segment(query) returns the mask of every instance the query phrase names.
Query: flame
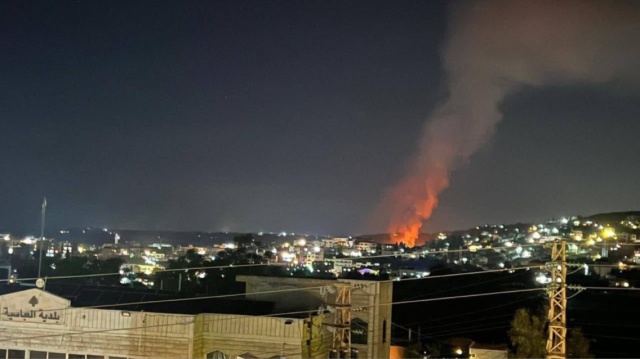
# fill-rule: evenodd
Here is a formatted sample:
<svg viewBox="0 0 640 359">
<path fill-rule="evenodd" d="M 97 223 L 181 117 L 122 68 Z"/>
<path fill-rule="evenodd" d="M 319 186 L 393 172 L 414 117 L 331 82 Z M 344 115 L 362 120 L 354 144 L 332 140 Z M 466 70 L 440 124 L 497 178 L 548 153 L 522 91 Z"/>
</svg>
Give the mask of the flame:
<svg viewBox="0 0 640 359">
<path fill-rule="evenodd" d="M 438 196 L 449 186 L 449 166 L 441 162 L 437 161 L 426 167 L 423 172 L 416 175 L 409 175 L 391 192 L 391 201 L 393 205 L 392 217 L 389 226 L 389 233 L 393 234 L 392 241 L 401 242 L 410 247 L 415 247 L 423 222 L 429 219 L 438 204 Z"/>
</svg>

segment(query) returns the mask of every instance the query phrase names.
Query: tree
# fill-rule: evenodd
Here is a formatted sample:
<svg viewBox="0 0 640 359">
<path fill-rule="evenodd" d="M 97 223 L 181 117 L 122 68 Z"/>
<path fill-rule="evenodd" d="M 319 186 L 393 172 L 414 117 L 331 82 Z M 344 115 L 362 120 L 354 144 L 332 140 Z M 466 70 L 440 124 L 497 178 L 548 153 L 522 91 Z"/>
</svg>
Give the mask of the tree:
<svg viewBox="0 0 640 359">
<path fill-rule="evenodd" d="M 187 263 L 185 267 L 199 267 L 203 266 L 204 262 L 204 258 L 203 256 L 198 254 L 194 249 L 189 249 L 184 256 L 179 259 L 180 260 L 186 261 Z"/>
<path fill-rule="evenodd" d="M 451 249 L 461 249 L 463 248 L 465 243 L 463 238 L 461 237 L 463 236 L 453 236 L 448 239 L 447 240 L 450 246 L 448 247 Z"/>
<path fill-rule="evenodd" d="M 542 358 L 546 356 L 546 346 L 547 336 L 546 332 L 547 320 L 543 310 L 538 314 L 532 314 L 526 309 L 519 309 L 516 313 L 512 322 L 509 332 L 510 341 L 515 350 L 509 354 L 513 358 Z M 593 357 L 589 352 L 590 341 L 583 335 L 581 328 L 571 328 L 569 332 L 566 345 L 566 358 L 591 358 Z"/>
<path fill-rule="evenodd" d="M 433 358 L 437 358 L 441 357 L 444 350 L 443 346 L 441 342 L 432 342 L 425 344 L 424 350 L 429 356 Z"/>
<path fill-rule="evenodd" d="M 512 358 L 544 358 L 546 355 L 546 337 L 545 333 L 546 321 L 543 317 L 529 313 L 528 309 L 517 309 L 509 331 L 510 342 L 514 348 L 514 352 L 510 353 Z"/>
<path fill-rule="evenodd" d="M 409 359 L 420 358 L 424 357 L 422 346 L 422 343 L 418 342 L 416 342 L 407 346 L 405 349 L 403 357 L 405 359 Z"/>
<path fill-rule="evenodd" d="M 123 263 L 122 259 L 118 257 L 108 258 L 104 260 L 94 260 L 90 268 L 93 273 L 98 274 L 103 274 L 101 273 L 109 274 L 118 273 Z M 97 277 L 96 279 L 100 284 L 105 285 L 120 285 L 120 277 L 112 275 L 108 275 L 103 277 Z"/>
<path fill-rule="evenodd" d="M 253 237 L 253 234 L 249 233 L 248 234 L 240 235 L 234 237 L 234 244 L 235 242 L 237 248 L 242 248 L 251 246 L 255 241 Z"/>
<path fill-rule="evenodd" d="M 590 352 L 590 342 L 584 335 L 581 328 L 577 327 L 570 330 L 569 335 L 567 341 L 567 358 L 593 358 L 593 356 Z"/>
</svg>

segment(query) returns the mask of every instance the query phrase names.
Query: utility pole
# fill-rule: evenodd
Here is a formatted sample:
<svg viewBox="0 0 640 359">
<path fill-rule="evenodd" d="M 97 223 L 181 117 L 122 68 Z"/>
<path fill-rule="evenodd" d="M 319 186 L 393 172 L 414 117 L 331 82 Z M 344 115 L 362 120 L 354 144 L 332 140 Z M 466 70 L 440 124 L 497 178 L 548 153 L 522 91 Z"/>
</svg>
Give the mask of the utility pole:
<svg viewBox="0 0 640 359">
<path fill-rule="evenodd" d="M 308 338 L 306 342 L 308 351 L 308 357 L 310 358 L 314 357 L 312 355 L 312 350 L 313 330 L 313 314 L 309 312 L 309 316 L 307 324 Z"/>
<path fill-rule="evenodd" d="M 551 262 L 546 264 L 551 273 L 551 283 L 548 285 L 547 290 L 549 297 L 549 307 L 548 318 L 549 324 L 547 346 L 547 359 L 566 359 L 566 336 L 567 332 L 566 321 L 566 312 L 567 300 L 566 293 L 567 287 L 566 280 L 567 274 L 566 251 L 566 240 L 564 240 L 553 243 L 551 258 Z"/>
<path fill-rule="evenodd" d="M 333 305 L 335 312 L 334 323 L 328 323 L 324 324 L 334 328 L 333 333 L 334 331 L 332 346 L 330 353 L 330 358 L 334 358 L 347 359 L 352 358 L 351 337 L 351 283 L 339 283 L 338 285 L 336 299 Z"/>
<path fill-rule="evenodd" d="M 42 205 L 41 218 L 41 227 L 40 238 L 39 255 L 38 274 L 38 278 L 42 277 L 41 276 L 42 258 L 43 245 L 44 239 L 44 235 L 45 219 L 47 202 L 46 197 L 44 197 Z"/>
</svg>

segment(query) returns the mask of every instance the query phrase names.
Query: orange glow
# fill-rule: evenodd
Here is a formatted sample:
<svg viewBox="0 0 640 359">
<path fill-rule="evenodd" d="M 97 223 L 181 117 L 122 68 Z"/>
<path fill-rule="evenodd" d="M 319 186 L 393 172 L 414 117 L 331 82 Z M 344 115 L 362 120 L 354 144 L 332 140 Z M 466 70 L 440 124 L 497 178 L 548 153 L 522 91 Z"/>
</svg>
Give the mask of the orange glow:
<svg viewBox="0 0 640 359">
<path fill-rule="evenodd" d="M 449 181 L 449 174 L 448 167 L 441 162 L 437 162 L 433 165 L 429 167 L 429 174 L 409 176 L 400 183 L 391 194 L 391 200 L 393 208 L 391 220 L 389 226 L 389 231 L 392 235 L 391 240 L 395 242 L 401 242 L 410 247 L 415 247 L 423 222 L 431 217 L 433 210 L 438 206 L 438 195 L 448 187 Z"/>
<path fill-rule="evenodd" d="M 392 345 L 390 347 L 389 359 L 400 359 L 405 358 L 405 353 L 406 351 L 404 347 Z"/>
</svg>

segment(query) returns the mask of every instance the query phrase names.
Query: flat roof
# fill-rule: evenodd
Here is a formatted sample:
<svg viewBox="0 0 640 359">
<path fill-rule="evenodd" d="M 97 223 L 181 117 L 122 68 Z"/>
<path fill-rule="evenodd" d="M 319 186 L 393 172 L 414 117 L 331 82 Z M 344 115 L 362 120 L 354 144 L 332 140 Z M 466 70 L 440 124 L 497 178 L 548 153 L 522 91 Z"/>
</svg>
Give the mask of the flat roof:
<svg viewBox="0 0 640 359">
<path fill-rule="evenodd" d="M 204 313 L 248 315 L 265 315 L 278 314 L 273 312 L 275 304 L 270 301 L 249 300 L 240 295 L 236 298 L 216 298 L 198 299 L 198 296 L 188 297 L 180 293 L 142 288 L 99 286 L 91 286 L 80 284 L 62 284 L 48 283 L 45 289 L 48 292 L 67 299 L 71 301 L 71 306 L 77 308 L 98 306 L 98 309 L 110 309 L 134 311 L 142 311 L 173 314 L 185 314 L 192 315 Z M 0 284 L 0 295 L 13 293 L 36 288 L 32 286 Z M 153 302 L 151 303 L 138 303 L 140 302 Z M 154 301 L 165 301 L 154 303 Z"/>
</svg>

